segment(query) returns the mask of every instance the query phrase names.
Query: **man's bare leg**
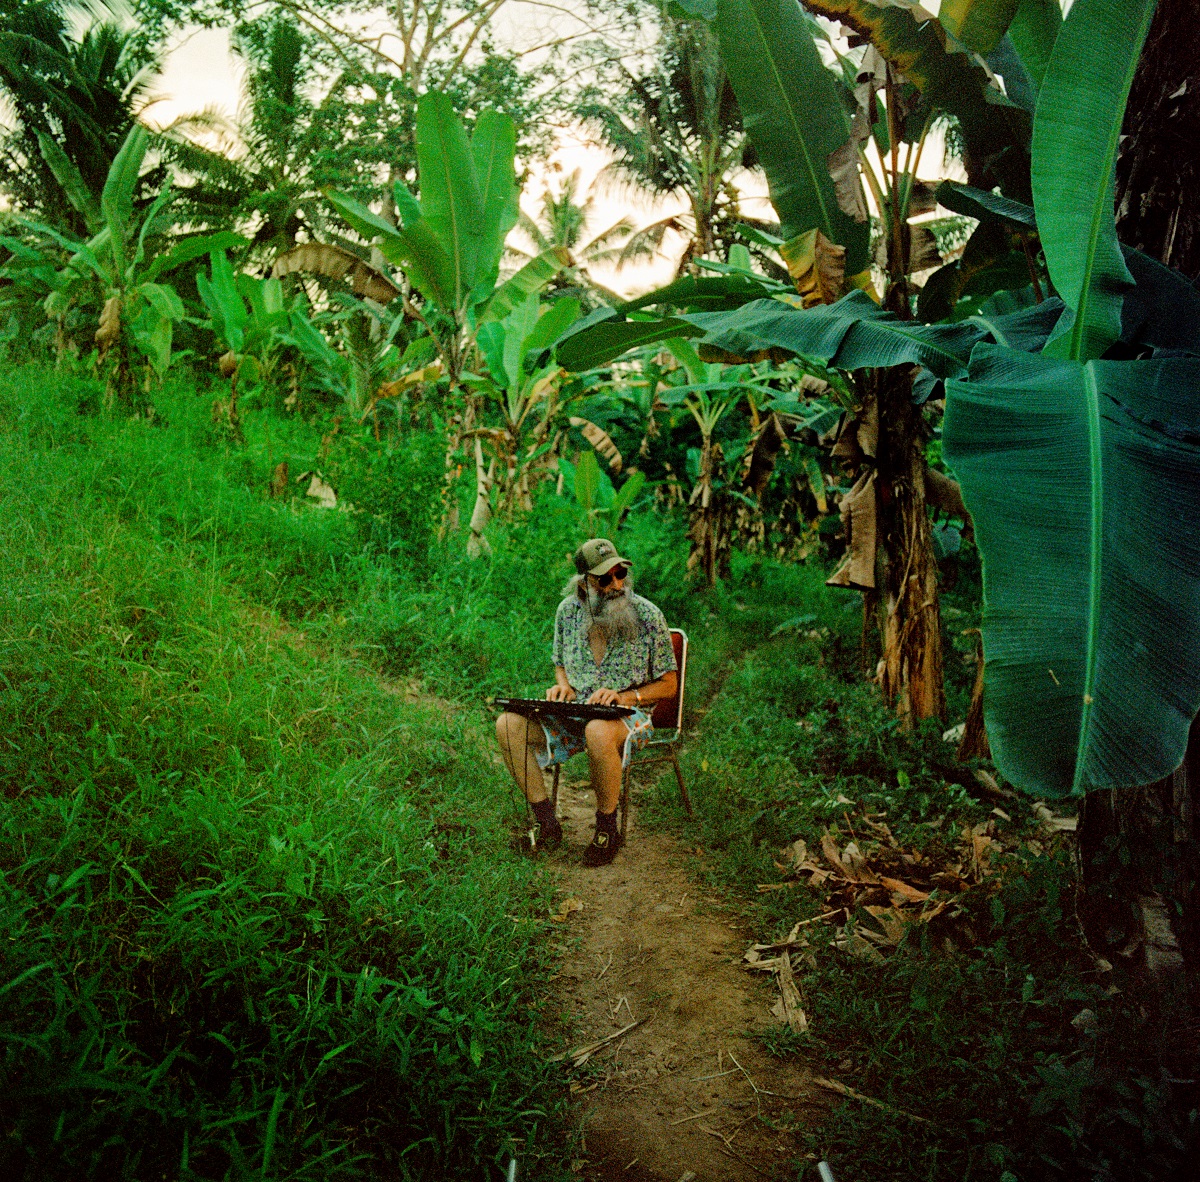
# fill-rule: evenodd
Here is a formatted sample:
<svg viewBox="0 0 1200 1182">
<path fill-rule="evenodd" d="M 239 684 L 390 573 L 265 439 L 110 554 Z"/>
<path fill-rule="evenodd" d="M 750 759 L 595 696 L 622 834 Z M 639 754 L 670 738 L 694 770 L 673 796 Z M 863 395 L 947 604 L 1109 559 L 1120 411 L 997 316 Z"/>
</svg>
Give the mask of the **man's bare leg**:
<svg viewBox="0 0 1200 1182">
<path fill-rule="evenodd" d="M 542 771 L 536 760 L 537 753 L 546 751 L 545 735 L 542 726 L 523 716 L 511 713 L 502 713 L 497 720 L 496 730 L 503 760 L 510 773 L 528 801 L 532 805 L 548 799 Z"/>
<path fill-rule="evenodd" d="M 608 720 L 592 720 L 585 727 L 585 736 L 589 760 L 591 783 L 596 795 L 597 811 L 607 815 L 616 811 L 619 801 L 623 769 L 622 760 L 624 745 L 629 734 L 628 728 L 621 719 Z"/>
</svg>

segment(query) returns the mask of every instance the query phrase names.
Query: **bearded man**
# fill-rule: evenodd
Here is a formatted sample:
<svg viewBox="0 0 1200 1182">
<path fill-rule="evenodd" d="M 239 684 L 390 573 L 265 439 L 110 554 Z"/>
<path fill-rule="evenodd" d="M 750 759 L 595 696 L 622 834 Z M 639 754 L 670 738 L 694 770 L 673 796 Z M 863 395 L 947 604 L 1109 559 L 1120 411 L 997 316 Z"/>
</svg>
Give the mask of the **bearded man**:
<svg viewBox="0 0 1200 1182">
<path fill-rule="evenodd" d="M 588 754 L 591 784 L 596 796 L 596 830 L 582 860 L 585 866 L 609 865 L 622 845 L 616 818 L 623 772 L 633 752 L 648 741 L 652 728 L 650 713 L 655 702 L 673 697 L 677 687 L 677 668 L 669 630 L 662 612 L 651 602 L 633 593 L 629 570 L 632 565 L 607 538 L 585 541 L 574 557 L 577 574 L 568 582 L 556 614 L 553 650 L 556 683 L 545 691 L 547 700 L 633 707 L 633 713 L 625 718 L 582 720 L 551 718 L 539 723 L 513 713 L 503 713 L 497 721 L 497 734 L 504 761 L 534 812 L 538 828 L 532 848 L 553 848 L 562 842 L 563 832 L 545 788 L 543 770 L 585 750 Z"/>
</svg>

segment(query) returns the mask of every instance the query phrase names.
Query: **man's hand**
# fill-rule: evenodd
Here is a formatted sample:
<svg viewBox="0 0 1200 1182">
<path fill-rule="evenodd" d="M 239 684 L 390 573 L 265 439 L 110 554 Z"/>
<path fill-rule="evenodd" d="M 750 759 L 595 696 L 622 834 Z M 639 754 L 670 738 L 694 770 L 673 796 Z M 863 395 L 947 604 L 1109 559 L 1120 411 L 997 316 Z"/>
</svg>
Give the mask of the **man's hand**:
<svg viewBox="0 0 1200 1182">
<path fill-rule="evenodd" d="M 564 702 L 570 702 L 576 699 L 576 692 L 573 687 L 556 684 L 546 690 L 546 698 L 549 701 Z"/>
<path fill-rule="evenodd" d="M 602 705 L 620 705 L 618 692 L 606 687 L 601 687 L 594 692 L 589 698 L 587 704 Z"/>
</svg>

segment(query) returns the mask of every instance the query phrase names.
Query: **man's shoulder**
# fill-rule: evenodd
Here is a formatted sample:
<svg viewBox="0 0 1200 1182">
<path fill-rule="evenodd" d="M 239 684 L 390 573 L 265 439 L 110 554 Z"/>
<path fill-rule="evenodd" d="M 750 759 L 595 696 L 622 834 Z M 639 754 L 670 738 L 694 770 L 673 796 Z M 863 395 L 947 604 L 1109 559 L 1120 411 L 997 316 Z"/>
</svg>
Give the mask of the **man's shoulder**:
<svg viewBox="0 0 1200 1182">
<path fill-rule="evenodd" d="M 666 621 L 664 613 L 651 601 L 637 594 L 631 594 L 631 601 L 640 619 L 648 625 L 666 628 Z"/>
<path fill-rule="evenodd" d="M 582 610 L 582 605 L 577 596 L 570 595 L 562 599 L 556 610 L 556 619 L 563 619 L 571 616 L 580 614 Z"/>
</svg>

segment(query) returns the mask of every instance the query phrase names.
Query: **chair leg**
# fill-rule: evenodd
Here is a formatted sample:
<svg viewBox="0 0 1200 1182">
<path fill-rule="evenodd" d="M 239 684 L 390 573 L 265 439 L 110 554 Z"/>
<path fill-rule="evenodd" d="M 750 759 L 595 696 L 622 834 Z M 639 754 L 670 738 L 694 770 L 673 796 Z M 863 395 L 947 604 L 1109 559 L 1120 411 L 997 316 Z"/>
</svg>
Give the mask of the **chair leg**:
<svg viewBox="0 0 1200 1182">
<path fill-rule="evenodd" d="M 619 799 L 619 824 L 622 841 L 626 840 L 628 832 L 630 801 L 630 788 L 632 773 L 632 761 L 623 770 L 621 791 Z"/>
<path fill-rule="evenodd" d="M 558 800 L 559 782 L 561 765 L 555 762 L 554 766 L 552 792 L 552 802 L 556 818 L 558 814 L 557 804 Z"/>
<path fill-rule="evenodd" d="M 682 773 L 675 748 L 671 746 L 668 750 L 670 759 L 674 769 L 684 806 L 689 818 L 695 818 L 694 809 Z"/>
</svg>

